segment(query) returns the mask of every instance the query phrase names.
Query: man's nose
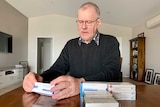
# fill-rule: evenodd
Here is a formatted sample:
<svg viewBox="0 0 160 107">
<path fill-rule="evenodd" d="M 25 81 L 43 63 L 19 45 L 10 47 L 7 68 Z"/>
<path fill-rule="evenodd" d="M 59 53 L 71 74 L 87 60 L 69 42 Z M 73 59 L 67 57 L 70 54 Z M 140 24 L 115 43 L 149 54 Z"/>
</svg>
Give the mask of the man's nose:
<svg viewBox="0 0 160 107">
<path fill-rule="evenodd" d="M 85 21 L 82 25 L 82 28 L 87 28 L 87 25 Z"/>
</svg>

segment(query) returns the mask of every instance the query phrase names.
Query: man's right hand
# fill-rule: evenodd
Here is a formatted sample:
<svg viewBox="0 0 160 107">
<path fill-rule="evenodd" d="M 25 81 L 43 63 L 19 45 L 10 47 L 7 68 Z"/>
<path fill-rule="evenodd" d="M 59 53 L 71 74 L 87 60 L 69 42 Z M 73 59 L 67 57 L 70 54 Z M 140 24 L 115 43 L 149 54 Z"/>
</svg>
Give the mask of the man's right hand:
<svg viewBox="0 0 160 107">
<path fill-rule="evenodd" d="M 23 81 L 23 89 L 27 92 L 32 92 L 32 90 L 34 86 L 35 82 L 42 82 L 43 80 L 43 78 L 39 75 L 33 72 L 29 72 L 25 77 Z"/>
</svg>

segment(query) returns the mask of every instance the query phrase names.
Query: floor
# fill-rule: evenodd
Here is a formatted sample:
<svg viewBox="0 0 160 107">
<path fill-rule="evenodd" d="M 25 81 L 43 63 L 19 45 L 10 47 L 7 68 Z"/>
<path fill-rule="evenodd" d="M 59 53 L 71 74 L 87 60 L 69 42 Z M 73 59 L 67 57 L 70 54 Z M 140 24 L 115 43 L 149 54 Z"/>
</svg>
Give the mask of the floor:
<svg viewBox="0 0 160 107">
<path fill-rule="evenodd" d="M 148 85 L 148 84 L 144 82 L 140 82 L 133 80 L 128 77 L 123 77 L 123 82 L 128 82 L 132 83 L 136 85 Z"/>
<path fill-rule="evenodd" d="M 0 90 L 0 96 L 6 93 L 19 87 L 22 86 L 22 82 L 21 82 L 14 84 L 8 87 L 1 89 Z M 128 82 L 132 83 L 136 85 L 147 85 L 147 84 L 143 82 L 139 82 L 132 80 L 127 77 L 123 77 L 123 82 Z"/>
</svg>

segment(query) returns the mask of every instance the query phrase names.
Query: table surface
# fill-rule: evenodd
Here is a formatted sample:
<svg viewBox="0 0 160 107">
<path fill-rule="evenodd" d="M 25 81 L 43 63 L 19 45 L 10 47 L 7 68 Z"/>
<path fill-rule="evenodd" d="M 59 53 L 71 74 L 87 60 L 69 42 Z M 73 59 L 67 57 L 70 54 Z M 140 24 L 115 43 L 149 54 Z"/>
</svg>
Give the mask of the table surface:
<svg viewBox="0 0 160 107">
<path fill-rule="evenodd" d="M 0 107 L 34 107 L 34 104 L 39 101 L 40 103 L 41 99 L 39 98 L 42 98 L 49 102 L 47 107 L 53 107 L 53 106 L 55 103 L 55 101 L 50 98 L 52 97 L 39 96 L 38 94 L 32 93 L 27 93 L 21 88 L 23 87 L 20 87 L 12 91 L 1 96 L 0 97 Z M 121 107 L 160 107 L 160 85 L 137 85 L 136 88 L 136 100 L 134 101 L 119 101 L 119 102 L 121 105 Z M 82 107 L 79 95 L 72 97 L 62 100 L 56 102 L 56 104 L 54 107 Z M 45 101 L 43 101 L 43 104 L 45 104 Z M 52 104 L 52 106 L 48 106 L 51 105 Z M 42 107 L 44 107 L 43 105 Z"/>
</svg>

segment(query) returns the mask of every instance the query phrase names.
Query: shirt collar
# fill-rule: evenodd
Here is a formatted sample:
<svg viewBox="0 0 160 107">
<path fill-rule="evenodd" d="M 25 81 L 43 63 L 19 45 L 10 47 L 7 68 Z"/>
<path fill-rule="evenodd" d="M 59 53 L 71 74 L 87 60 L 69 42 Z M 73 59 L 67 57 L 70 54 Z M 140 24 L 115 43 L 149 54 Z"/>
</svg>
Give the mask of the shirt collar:
<svg viewBox="0 0 160 107">
<path fill-rule="evenodd" d="M 100 34 L 101 33 L 97 32 L 95 37 L 93 39 L 97 45 L 98 47 L 99 45 L 99 40 Z M 78 43 L 80 46 L 83 42 L 84 44 L 84 42 L 81 37 L 80 37 L 78 41 Z"/>
</svg>

